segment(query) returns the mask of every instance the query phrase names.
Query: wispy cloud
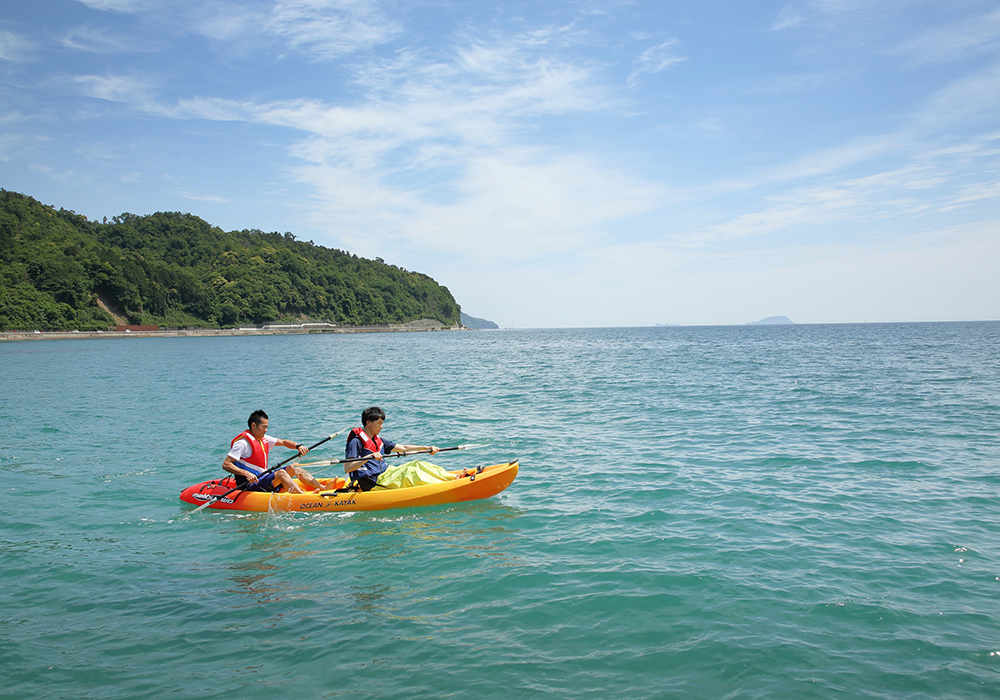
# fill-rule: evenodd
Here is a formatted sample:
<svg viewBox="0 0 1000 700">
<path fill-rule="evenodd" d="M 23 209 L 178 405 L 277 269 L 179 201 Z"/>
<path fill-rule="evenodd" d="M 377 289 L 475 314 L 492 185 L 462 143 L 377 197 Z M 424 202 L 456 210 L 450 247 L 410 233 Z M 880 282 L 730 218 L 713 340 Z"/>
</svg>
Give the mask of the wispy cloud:
<svg viewBox="0 0 1000 700">
<path fill-rule="evenodd" d="M 606 226 L 652 211 L 664 197 L 664 188 L 639 181 L 590 158 L 555 154 L 542 150 L 523 148 L 486 153 L 471 159 L 465 165 L 456 184 L 457 201 L 439 206 L 422 200 L 411 214 L 415 216 L 394 222 L 399 236 L 413 243 L 441 251 L 460 250 L 473 259 L 517 260 L 538 259 L 549 255 L 586 249 L 605 236 Z M 471 247 L 464 243 L 472 234 L 476 244 Z"/>
<path fill-rule="evenodd" d="M 781 31 L 801 24 L 802 20 L 802 16 L 798 10 L 791 6 L 785 6 L 780 12 L 772 28 L 773 31 Z"/>
<path fill-rule="evenodd" d="M 100 11 L 141 16 L 147 24 L 168 27 L 186 34 L 195 33 L 211 39 L 230 50 L 243 51 L 259 50 L 269 42 L 279 42 L 284 50 L 299 52 L 316 60 L 328 60 L 383 44 L 400 33 L 401 26 L 386 14 L 377 0 L 267 0 L 263 2 L 244 2 L 225 0 L 205 3 L 194 0 L 175 0 L 169 3 L 159 3 L 154 0 L 78 0 L 91 8 Z M 64 45 L 88 51 L 106 51 L 121 43 L 121 38 L 101 35 L 94 30 L 74 32 L 63 40 Z"/>
<path fill-rule="evenodd" d="M 7 30 L 0 30 L 0 61 L 5 61 L 15 63 L 21 63 L 30 60 L 34 49 L 34 43 L 22 36 Z"/>
<path fill-rule="evenodd" d="M 993 200 L 1000 201 L 1000 182 L 991 182 L 987 183 L 982 183 L 963 188 L 953 199 L 951 203 L 938 208 L 939 211 L 950 211 L 971 204 L 980 202 L 986 200 Z"/>
<path fill-rule="evenodd" d="M 152 86 L 146 81 L 138 78 L 120 75 L 87 75 L 75 77 L 73 80 L 83 94 L 89 97 L 115 102 L 128 103 L 134 106 L 141 107 L 149 101 L 153 92 Z"/>
<path fill-rule="evenodd" d="M 938 151 L 919 151 L 912 154 L 909 162 L 888 170 L 871 169 L 868 175 L 831 178 L 828 184 L 795 187 L 767 197 L 764 201 L 768 206 L 739 214 L 722 223 L 671 238 L 681 247 L 705 247 L 721 242 L 798 230 L 803 234 L 840 225 L 842 237 L 844 225 L 857 232 L 875 226 L 875 222 L 890 220 L 896 222 L 898 236 L 910 220 L 929 212 L 944 212 L 990 200 L 1000 201 L 1000 178 L 991 174 L 997 172 L 997 151 L 991 145 L 991 133 L 955 147 Z M 956 188 L 954 184 L 968 178 L 977 178 L 979 183 Z M 968 163 L 962 167 L 953 157 L 960 152 Z"/>
<path fill-rule="evenodd" d="M 71 169 L 59 168 L 53 166 L 47 163 L 39 162 L 34 162 L 27 165 L 30 171 L 36 172 L 44 175 L 53 181 L 62 182 L 72 181 L 79 178 L 79 175 Z"/>
<path fill-rule="evenodd" d="M 57 43 L 69 49 L 101 54 L 134 53 L 154 52 L 161 49 L 159 45 L 146 39 L 140 40 L 121 34 L 113 33 L 107 29 L 83 26 L 72 29 L 55 39 Z"/>
<path fill-rule="evenodd" d="M 365 0 L 283 0 L 274 4 L 267 28 L 269 32 L 285 39 L 291 47 L 302 49 L 321 59 L 326 59 L 352 52 L 360 48 L 381 44 L 401 30 L 398 24 L 387 17 L 376 3 Z"/>
<path fill-rule="evenodd" d="M 179 196 L 194 201 L 225 204 L 229 204 L 231 200 L 223 197 L 200 193 L 192 193 L 187 191 L 178 192 Z"/>
<path fill-rule="evenodd" d="M 388 17 L 375 0 L 277 0 L 266 5 L 247 6 L 241 3 L 224 2 L 197 9 L 194 25 L 200 33 L 214 40 L 232 45 L 245 45 L 261 38 L 277 39 L 289 50 L 297 51 L 318 60 L 330 60 L 360 50 L 383 44 L 401 31 L 399 24 Z"/>
<path fill-rule="evenodd" d="M 714 295 L 715 306 L 699 318 L 719 320 L 750 298 L 762 275 L 813 255 L 841 292 L 839 262 L 862 260 L 871 240 L 886 250 L 915 248 L 918 236 L 954 223 L 978 223 L 995 237 L 1000 188 L 1000 11 L 984 2 L 933 6 L 925 0 L 788 0 L 718 18 L 708 8 L 649 3 L 404 3 L 368 0 L 81 0 L 73 13 L 52 15 L 39 3 L 24 3 L 24 25 L 0 22 L 0 70 L 12 78 L 0 92 L 0 159 L 10 177 L 36 182 L 28 167 L 62 181 L 97 213 L 113 202 L 204 202 L 223 225 L 298 229 L 318 241 L 423 270 L 447 283 L 475 311 L 564 323 L 625 322 L 686 320 L 650 312 L 676 299 L 677 310 Z M 151 62 L 145 52 L 161 49 L 176 60 Z"/>
<path fill-rule="evenodd" d="M 919 65 L 951 62 L 973 55 L 1000 50 L 1000 8 L 979 16 L 967 18 L 955 23 L 935 28 L 905 42 L 895 48 L 894 53 L 908 57 L 913 65 Z"/>
<path fill-rule="evenodd" d="M 644 74 L 657 74 L 688 59 L 676 54 L 674 49 L 681 43 L 676 39 L 672 38 L 644 50 L 636 62 L 636 66 L 627 79 L 627 84 L 630 89 L 638 87 L 640 83 L 640 77 Z"/>
<path fill-rule="evenodd" d="M 208 98 L 182 100 L 173 111 L 175 115 L 225 120 L 241 119 L 292 127 L 330 139 L 351 136 L 384 144 L 382 151 L 392 151 L 403 143 L 438 139 L 447 143 L 491 144 L 526 126 L 524 120 L 536 116 L 595 110 L 608 106 L 614 101 L 602 90 L 585 67 L 522 52 L 515 44 L 505 46 L 478 44 L 457 48 L 448 60 L 439 61 L 405 53 L 392 62 L 374 62 L 359 69 L 354 82 L 368 94 L 361 105 L 331 105 L 318 100 L 296 100 L 257 104 Z"/>
<path fill-rule="evenodd" d="M 354 65 L 352 81 L 364 97 L 354 104 L 308 99 L 261 102 L 192 97 L 167 105 L 150 100 L 150 86 L 140 79 L 122 76 L 85 76 L 77 80 L 89 95 L 119 102 L 132 101 L 137 108 L 171 118 L 244 122 L 290 129 L 303 135 L 288 150 L 299 163 L 290 168 L 292 176 L 312 190 L 310 222 L 358 252 L 375 252 L 368 232 L 382 231 L 381 245 L 391 239 L 426 250 L 463 251 L 471 257 L 530 258 L 588 248 L 619 223 L 655 212 L 670 194 L 663 185 L 648 183 L 599 158 L 528 144 L 540 117 L 607 110 L 618 103 L 589 65 L 548 50 L 550 41 L 565 42 L 568 29 L 542 29 L 501 39 L 471 39 L 447 52 L 401 51 L 393 57 Z M 833 222 L 874 220 L 889 215 L 907 216 L 993 197 L 992 183 L 984 182 L 953 199 L 914 196 L 945 183 L 954 174 L 920 161 L 931 149 L 923 137 L 941 125 L 926 124 L 946 112 L 985 108 L 980 95 L 997 87 L 1000 74 L 995 70 L 962 79 L 945 88 L 895 133 L 858 137 L 757 172 L 743 181 L 718 182 L 698 191 L 701 200 L 814 180 L 765 198 L 763 204 L 711 225 L 697 224 L 673 237 L 675 245 L 705 247 L 724 241 L 827 226 Z M 684 59 L 674 54 L 675 39 L 646 49 L 636 74 L 660 72 Z M 912 151 L 910 163 L 857 176 L 858 166 Z M 838 181 L 834 174 L 849 172 L 853 176 Z M 468 245 L 469 232 L 475 232 L 475 246 Z"/>
<path fill-rule="evenodd" d="M 117 100 L 135 97 L 137 108 L 169 117 L 245 122 L 292 129 L 305 135 L 289 151 L 299 162 L 292 175 L 312 190 L 313 223 L 328 230 L 340 240 L 362 253 L 372 245 L 370 230 L 381 230 L 383 239 L 393 238 L 433 250 L 465 250 L 468 254 L 523 258 L 580 246 L 582 240 L 599 236 L 607 224 L 652 210 L 662 200 L 663 191 L 596 159 L 527 144 L 539 118 L 605 109 L 617 103 L 586 66 L 549 53 L 549 41 L 565 41 L 565 32 L 557 28 L 516 35 L 503 40 L 474 40 L 446 53 L 402 52 L 391 60 L 375 60 L 356 68 L 354 83 L 365 96 L 358 104 L 331 104 L 317 99 L 259 102 L 191 97 L 169 105 L 148 101 L 144 83 L 123 78 L 89 76 L 83 80 L 91 95 Z M 475 246 L 468 245 L 470 231 L 475 231 Z"/>
<path fill-rule="evenodd" d="M 996 121 L 995 117 L 1000 109 L 1000 60 L 982 69 L 968 74 L 956 79 L 930 96 L 921 107 L 913 122 L 913 127 L 925 131 L 940 129 L 950 124 L 967 123 L 973 119 L 984 117 L 995 125 Z"/>
<path fill-rule="evenodd" d="M 21 134 L 7 133 L 0 133 L 0 161 L 7 162 L 29 150 L 28 140 L 35 140 Z"/>
<path fill-rule="evenodd" d="M 134 13 L 143 11 L 149 8 L 153 5 L 153 0 L 77 0 L 81 3 L 95 10 L 122 13 Z"/>
</svg>

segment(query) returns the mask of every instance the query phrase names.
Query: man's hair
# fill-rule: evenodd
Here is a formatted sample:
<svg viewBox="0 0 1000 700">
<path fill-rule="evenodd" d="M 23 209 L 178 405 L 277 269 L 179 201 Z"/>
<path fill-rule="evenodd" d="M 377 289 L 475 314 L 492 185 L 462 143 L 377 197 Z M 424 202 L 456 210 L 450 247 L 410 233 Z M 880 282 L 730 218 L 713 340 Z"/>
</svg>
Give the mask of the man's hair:
<svg viewBox="0 0 1000 700">
<path fill-rule="evenodd" d="M 256 410 L 249 416 L 248 421 L 248 428 L 252 428 L 253 424 L 260 424 L 263 419 L 268 419 L 267 414 L 262 410 Z"/>
<path fill-rule="evenodd" d="M 379 420 L 384 420 L 386 416 L 384 411 L 375 405 L 364 410 L 361 416 L 362 426 L 366 425 L 371 422 Z"/>
</svg>

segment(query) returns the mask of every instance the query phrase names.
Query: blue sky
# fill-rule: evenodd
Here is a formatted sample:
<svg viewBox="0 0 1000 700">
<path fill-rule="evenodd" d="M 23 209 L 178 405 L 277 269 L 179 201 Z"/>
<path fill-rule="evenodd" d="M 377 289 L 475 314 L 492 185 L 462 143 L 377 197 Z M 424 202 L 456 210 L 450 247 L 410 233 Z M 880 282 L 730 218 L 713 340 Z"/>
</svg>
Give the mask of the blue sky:
<svg viewBox="0 0 1000 700">
<path fill-rule="evenodd" d="M 738 324 L 780 314 L 802 323 L 999 319 L 1000 311 L 1000 9 L 996 2 L 805 0 L 798 2 L 459 2 L 131 0 L 35 0 L 0 4 L 0 186 L 99 220 L 122 212 L 189 211 L 222 228 L 279 231 L 423 272 L 449 287 L 465 311 L 513 327 Z"/>
</svg>

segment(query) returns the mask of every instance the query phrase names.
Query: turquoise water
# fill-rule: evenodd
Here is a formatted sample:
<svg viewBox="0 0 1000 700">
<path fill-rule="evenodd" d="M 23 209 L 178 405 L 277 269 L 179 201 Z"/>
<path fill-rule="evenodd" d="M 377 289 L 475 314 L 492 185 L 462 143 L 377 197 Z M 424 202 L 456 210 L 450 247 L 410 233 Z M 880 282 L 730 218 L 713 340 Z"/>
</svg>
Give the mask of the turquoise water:
<svg viewBox="0 0 1000 700">
<path fill-rule="evenodd" d="M 451 333 L 49 341 L 0 344 L 0 494 L 0 696 L 14 698 L 405 698 L 438 696 L 525 698 L 996 698 L 1000 692 L 1000 323 L 554 330 Z M 385 437 L 415 443 L 492 442 L 488 448 L 439 456 L 436 462 L 453 469 L 521 458 L 521 473 L 510 489 L 490 501 L 372 514 L 240 514 L 191 510 L 176 499 L 183 486 L 217 476 L 229 442 L 256 407 L 269 412 L 272 435 L 308 443 L 355 423 L 360 410 L 371 403 L 387 409 Z M 314 457 L 340 455 L 340 440 Z"/>
</svg>

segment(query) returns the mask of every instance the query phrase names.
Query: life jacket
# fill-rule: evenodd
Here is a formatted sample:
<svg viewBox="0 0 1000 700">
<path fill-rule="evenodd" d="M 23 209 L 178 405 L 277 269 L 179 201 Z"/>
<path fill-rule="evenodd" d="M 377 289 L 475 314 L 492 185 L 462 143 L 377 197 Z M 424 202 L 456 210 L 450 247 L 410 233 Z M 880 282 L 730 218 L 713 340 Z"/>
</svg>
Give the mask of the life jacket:
<svg viewBox="0 0 1000 700">
<path fill-rule="evenodd" d="M 349 432 L 345 448 L 356 436 L 362 443 L 364 448 L 371 453 L 381 453 L 384 444 L 381 438 L 377 436 L 370 438 L 364 431 L 362 427 L 355 427 Z M 352 478 L 366 477 L 372 478 L 383 472 L 387 466 L 384 461 L 378 460 L 369 460 L 357 469 L 351 472 Z M 374 462 L 374 469 L 368 466 Z"/>
<path fill-rule="evenodd" d="M 241 461 L 247 464 L 256 467 L 263 471 L 267 471 L 269 448 L 267 441 L 258 441 L 248 430 L 235 437 L 231 442 L 231 448 L 239 440 L 244 439 L 249 443 L 252 449 L 252 454 Z"/>
</svg>

